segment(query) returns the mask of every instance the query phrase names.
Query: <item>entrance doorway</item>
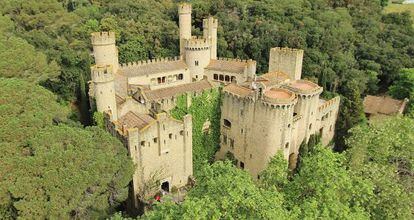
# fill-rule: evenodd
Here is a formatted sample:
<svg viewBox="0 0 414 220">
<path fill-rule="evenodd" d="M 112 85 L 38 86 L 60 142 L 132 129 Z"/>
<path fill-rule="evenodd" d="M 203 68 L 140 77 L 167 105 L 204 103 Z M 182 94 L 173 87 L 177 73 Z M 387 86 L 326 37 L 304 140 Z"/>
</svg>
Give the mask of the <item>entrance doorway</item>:
<svg viewBox="0 0 414 220">
<path fill-rule="evenodd" d="M 166 192 L 169 192 L 170 188 L 169 183 L 170 182 L 166 181 L 161 184 L 161 189 Z"/>
</svg>

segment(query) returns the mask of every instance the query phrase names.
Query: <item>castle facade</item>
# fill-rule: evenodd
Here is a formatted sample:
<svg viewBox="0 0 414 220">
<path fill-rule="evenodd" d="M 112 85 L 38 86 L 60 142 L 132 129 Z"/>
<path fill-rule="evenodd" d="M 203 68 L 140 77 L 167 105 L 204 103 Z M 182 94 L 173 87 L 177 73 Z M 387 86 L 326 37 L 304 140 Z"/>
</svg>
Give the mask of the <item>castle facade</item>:
<svg viewBox="0 0 414 220">
<path fill-rule="evenodd" d="M 320 133 L 324 144 L 329 143 L 333 137 L 335 122 L 338 113 L 339 99 L 325 100 L 318 98 L 323 89 L 312 82 L 301 80 L 303 51 L 284 48 L 273 48 L 270 53 L 269 72 L 260 76 L 256 76 L 256 62 L 252 60 L 243 60 L 217 57 L 217 36 L 218 20 L 211 17 L 203 20 L 203 36 L 197 37 L 191 35 L 191 4 L 182 4 L 178 7 L 180 39 L 180 55 L 176 57 L 142 61 L 120 64 L 118 60 L 118 54 L 114 32 L 92 33 L 91 38 L 95 63 L 91 68 L 91 77 L 89 95 L 94 108 L 105 115 L 106 129 L 123 142 L 136 166 L 136 170 L 132 182 L 132 188 L 135 205 L 141 200 L 146 199 L 158 190 L 170 191 L 174 188 L 180 188 L 186 185 L 193 172 L 192 163 L 192 115 L 186 115 L 182 121 L 172 118 L 169 113 L 176 105 L 178 96 L 187 95 L 187 105 L 191 105 L 191 98 L 223 84 L 223 93 L 221 123 L 221 146 L 216 158 L 221 159 L 230 153 L 238 160 L 237 165 L 251 174 L 254 178 L 258 178 L 260 173 L 266 166 L 268 161 L 278 151 L 282 151 L 287 159 L 293 164 L 298 153 L 299 145 L 313 134 Z"/>
</svg>

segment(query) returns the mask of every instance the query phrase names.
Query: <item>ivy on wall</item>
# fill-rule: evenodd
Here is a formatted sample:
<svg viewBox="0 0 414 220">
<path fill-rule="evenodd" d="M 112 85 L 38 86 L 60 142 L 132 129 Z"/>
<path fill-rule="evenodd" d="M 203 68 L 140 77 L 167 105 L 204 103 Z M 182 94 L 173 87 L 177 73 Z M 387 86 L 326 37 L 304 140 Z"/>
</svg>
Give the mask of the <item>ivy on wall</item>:
<svg viewBox="0 0 414 220">
<path fill-rule="evenodd" d="M 219 148 L 220 138 L 220 121 L 221 113 L 220 109 L 221 101 L 220 88 L 217 88 L 208 90 L 199 95 L 195 96 L 191 94 L 186 94 L 177 98 L 177 105 L 171 112 L 171 116 L 181 121 L 186 114 L 192 114 L 193 146 L 193 154 L 194 174 L 197 176 L 202 166 L 214 160 L 214 155 Z M 208 130 L 203 132 L 203 125 L 205 125 L 206 121 L 210 121 L 210 126 Z M 187 101 L 187 96 L 191 96 L 191 103 L 188 108 Z"/>
</svg>

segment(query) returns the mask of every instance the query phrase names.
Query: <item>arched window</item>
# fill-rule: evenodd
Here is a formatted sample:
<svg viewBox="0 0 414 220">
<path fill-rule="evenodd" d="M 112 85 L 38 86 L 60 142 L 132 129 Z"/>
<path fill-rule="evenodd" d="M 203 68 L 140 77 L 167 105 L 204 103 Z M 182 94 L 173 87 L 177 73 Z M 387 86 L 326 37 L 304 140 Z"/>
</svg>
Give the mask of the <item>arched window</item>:
<svg viewBox="0 0 414 220">
<path fill-rule="evenodd" d="M 183 74 L 178 74 L 177 80 L 178 79 L 179 80 L 183 80 Z"/>
<path fill-rule="evenodd" d="M 225 77 L 225 81 L 228 82 L 230 81 L 230 78 L 227 74 Z"/>
<path fill-rule="evenodd" d="M 231 128 L 231 122 L 229 120 L 225 119 L 223 120 L 224 126 L 225 126 L 229 128 Z"/>
<path fill-rule="evenodd" d="M 213 76 L 214 80 L 218 80 L 218 74 L 214 74 Z"/>
<path fill-rule="evenodd" d="M 235 82 L 236 81 L 236 77 L 235 76 L 231 76 L 231 82 Z"/>
<path fill-rule="evenodd" d="M 219 75 L 219 79 L 220 81 L 224 81 L 224 76 L 223 75 Z"/>
</svg>

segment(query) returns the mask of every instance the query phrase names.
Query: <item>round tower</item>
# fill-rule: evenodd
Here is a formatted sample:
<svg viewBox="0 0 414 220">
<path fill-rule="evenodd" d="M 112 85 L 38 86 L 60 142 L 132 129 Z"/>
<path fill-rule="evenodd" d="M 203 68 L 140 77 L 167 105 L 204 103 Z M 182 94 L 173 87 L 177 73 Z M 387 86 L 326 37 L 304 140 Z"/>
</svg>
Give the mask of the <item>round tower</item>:
<svg viewBox="0 0 414 220">
<path fill-rule="evenodd" d="M 317 133 L 316 128 L 316 124 L 319 102 L 319 96 L 322 92 L 323 88 L 312 82 L 304 80 L 297 80 L 287 85 L 287 88 L 297 94 L 298 98 L 298 101 L 295 107 L 295 115 L 301 116 L 303 118 L 299 121 L 298 128 L 298 132 L 296 140 L 298 141 L 297 145 L 299 146 L 302 141 L 308 141 L 311 134 Z"/>
<path fill-rule="evenodd" d="M 184 46 L 185 48 L 185 40 L 191 39 L 191 16 L 192 8 L 191 4 L 185 3 L 181 3 L 178 8 L 179 19 L 180 49 L 180 55 L 184 56 L 185 51 Z"/>
<path fill-rule="evenodd" d="M 209 19 L 204 19 L 203 22 L 203 37 L 209 41 L 211 46 L 211 59 L 217 59 L 217 36 L 218 20 L 212 17 L 207 18 Z"/>
<path fill-rule="evenodd" d="M 295 94 L 285 89 L 277 88 L 273 88 L 263 92 L 260 111 L 259 115 L 262 117 L 260 121 L 265 130 L 263 133 L 268 134 L 261 137 L 264 144 L 263 149 L 263 160 L 267 163 L 280 149 L 284 154 L 285 158 L 288 159 L 290 152 L 292 136 L 291 138 L 294 106 L 297 100 Z"/>
<path fill-rule="evenodd" d="M 188 67 L 189 68 L 192 79 L 197 81 L 203 79 L 204 74 L 204 70 L 208 65 L 210 61 L 211 50 L 210 45 L 210 44 L 207 39 L 201 38 L 191 38 L 193 39 L 185 40 L 185 60 Z"/>
<path fill-rule="evenodd" d="M 113 69 L 111 65 L 96 65 L 91 67 L 91 76 L 93 84 L 94 95 L 96 102 L 97 111 L 102 112 L 110 111 L 112 120 L 117 120 L 117 110 L 115 92 L 114 78 L 114 74 Z"/>
<path fill-rule="evenodd" d="M 91 34 L 91 40 L 93 47 L 93 53 L 95 60 L 95 64 L 98 65 L 111 65 L 115 74 L 118 70 L 119 63 L 118 60 L 118 51 L 115 42 L 115 33 L 113 32 L 97 32 Z"/>
</svg>

